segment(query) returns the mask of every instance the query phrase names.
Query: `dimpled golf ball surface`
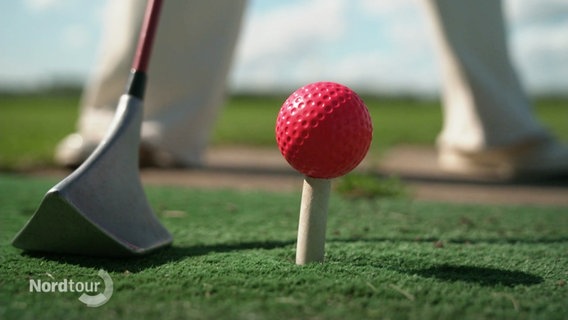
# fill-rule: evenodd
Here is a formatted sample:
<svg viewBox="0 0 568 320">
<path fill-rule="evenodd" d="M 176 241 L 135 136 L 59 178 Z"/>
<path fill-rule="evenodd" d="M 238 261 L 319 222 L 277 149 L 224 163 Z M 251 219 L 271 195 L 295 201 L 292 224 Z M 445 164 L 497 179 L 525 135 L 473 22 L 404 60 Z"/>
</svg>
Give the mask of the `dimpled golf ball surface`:
<svg viewBox="0 0 568 320">
<path fill-rule="evenodd" d="M 344 175 L 356 167 L 364 158 L 369 148 L 372 138 L 372 122 L 367 107 L 356 93 L 344 85 L 331 82 L 317 82 L 301 87 L 288 97 L 280 109 L 276 123 L 276 140 L 282 154 L 291 166 L 307 176 L 315 178 L 330 179 Z"/>
</svg>

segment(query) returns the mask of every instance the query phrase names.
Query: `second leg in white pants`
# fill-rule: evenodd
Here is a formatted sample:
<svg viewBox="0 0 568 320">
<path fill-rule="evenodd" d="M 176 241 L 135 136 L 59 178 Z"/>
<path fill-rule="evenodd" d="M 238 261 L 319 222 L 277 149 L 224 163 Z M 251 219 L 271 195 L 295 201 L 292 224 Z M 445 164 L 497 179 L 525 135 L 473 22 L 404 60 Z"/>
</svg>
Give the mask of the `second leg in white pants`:
<svg viewBox="0 0 568 320">
<path fill-rule="evenodd" d="M 531 103 L 522 88 L 509 57 L 501 2 L 494 0 L 426 0 L 426 7 L 434 28 L 436 45 L 442 67 L 443 77 L 443 88 L 442 97 L 444 116 L 444 125 L 438 140 L 440 151 L 440 164 L 447 170 L 459 173 L 474 174 L 485 174 L 500 178 L 507 178 L 523 175 L 555 174 L 568 171 L 568 148 L 557 143 L 535 117 Z"/>
<path fill-rule="evenodd" d="M 217 115 L 223 103 L 227 77 L 236 43 L 245 6 L 245 0 L 215 0 L 211 1 L 166 1 L 163 7 L 148 74 L 148 82 L 145 99 L 142 132 L 142 145 L 151 151 L 152 160 L 159 166 L 188 166 L 199 165 Z M 98 63 L 83 95 L 77 133 L 61 143 L 57 150 L 56 159 L 62 165 L 78 165 L 86 158 L 103 137 L 114 115 L 117 100 L 126 85 L 128 73 L 136 45 L 138 31 L 144 10 L 144 2 L 137 0 L 111 1 L 108 8 L 103 40 Z"/>
</svg>

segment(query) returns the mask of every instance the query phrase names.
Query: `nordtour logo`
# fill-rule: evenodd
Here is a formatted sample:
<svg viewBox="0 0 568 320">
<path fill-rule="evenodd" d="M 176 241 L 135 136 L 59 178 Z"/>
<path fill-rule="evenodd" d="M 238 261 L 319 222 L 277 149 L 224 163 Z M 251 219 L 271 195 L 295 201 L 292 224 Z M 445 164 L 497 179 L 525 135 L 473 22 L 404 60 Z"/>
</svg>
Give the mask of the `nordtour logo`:
<svg viewBox="0 0 568 320">
<path fill-rule="evenodd" d="M 47 281 L 32 279 L 29 280 L 29 292 L 49 293 L 58 292 L 66 293 L 67 292 L 72 292 L 81 293 L 81 296 L 77 299 L 89 307 L 97 307 L 106 303 L 111 297 L 113 293 L 113 282 L 108 272 L 101 269 L 97 274 L 103 281 L 75 281 L 71 279 L 64 279 L 60 281 Z"/>
</svg>

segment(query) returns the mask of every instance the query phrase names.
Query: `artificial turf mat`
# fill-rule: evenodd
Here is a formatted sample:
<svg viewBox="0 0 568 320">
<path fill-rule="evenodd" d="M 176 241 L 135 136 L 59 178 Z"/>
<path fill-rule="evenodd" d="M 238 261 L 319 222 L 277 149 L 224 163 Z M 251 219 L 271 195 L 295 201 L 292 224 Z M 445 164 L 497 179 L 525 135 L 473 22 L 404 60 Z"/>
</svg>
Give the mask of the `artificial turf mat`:
<svg viewBox="0 0 568 320">
<path fill-rule="evenodd" d="M 325 263 L 300 267 L 293 264 L 300 191 L 293 193 L 218 191 L 161 187 L 147 187 L 148 198 L 163 223 L 175 236 L 174 246 L 143 258 L 129 259 L 104 259 L 23 253 L 10 245 L 10 240 L 32 214 L 44 194 L 56 181 L 34 179 L 10 175 L 0 175 L 0 319 L 109 319 L 128 318 L 151 319 L 353 319 L 372 318 L 395 319 L 567 319 L 568 313 L 568 215 L 566 208 L 463 205 L 418 202 L 407 199 L 345 200 L 333 193 L 330 208 Z M 114 283 L 114 292 L 108 303 L 92 309 L 78 301 L 79 293 L 30 293 L 30 279 L 48 281 L 97 281 L 97 271 L 101 268 L 109 272 Z"/>
</svg>

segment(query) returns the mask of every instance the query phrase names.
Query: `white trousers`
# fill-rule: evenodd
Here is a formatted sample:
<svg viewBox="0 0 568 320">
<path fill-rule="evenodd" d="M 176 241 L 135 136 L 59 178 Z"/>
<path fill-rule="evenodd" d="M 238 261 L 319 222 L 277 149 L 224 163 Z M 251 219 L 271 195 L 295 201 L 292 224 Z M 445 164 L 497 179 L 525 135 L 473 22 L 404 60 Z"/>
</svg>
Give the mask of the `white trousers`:
<svg viewBox="0 0 568 320">
<path fill-rule="evenodd" d="M 473 152 L 509 145 L 547 135 L 534 116 L 529 101 L 522 89 L 508 56 L 501 2 L 494 0 L 424 0 L 426 11 L 431 18 L 438 52 L 443 70 L 443 97 L 444 125 L 438 141 L 440 147 Z M 222 104 L 226 82 L 246 2 L 242 0 L 210 0 L 206 1 L 165 1 L 149 68 L 149 81 L 146 93 L 142 140 L 149 145 L 157 147 L 185 163 L 198 163 L 208 141 L 214 121 Z M 123 93 L 135 48 L 144 8 L 143 2 L 139 0 L 111 1 L 104 31 L 102 49 L 97 67 L 84 92 L 78 128 L 79 132 L 85 139 L 97 141 L 103 137 L 113 116 L 118 97 Z"/>
<path fill-rule="evenodd" d="M 223 101 L 226 82 L 245 7 L 245 0 L 217 0 L 197 1 L 173 0 L 164 1 L 149 66 L 147 87 L 144 99 L 144 118 L 142 126 L 142 140 L 147 145 L 157 147 L 179 161 L 188 164 L 200 163 L 203 151 L 207 144 L 210 132 Z M 83 94 L 77 130 L 85 140 L 100 141 L 104 136 L 113 118 L 118 99 L 124 92 L 137 43 L 139 31 L 145 8 L 145 2 L 138 0 L 109 1 L 99 58 L 95 70 Z"/>
<path fill-rule="evenodd" d="M 548 137 L 548 133 L 537 121 L 528 98 L 522 88 L 509 57 L 503 14 L 502 3 L 497 0 L 425 0 L 426 10 L 433 25 L 434 37 L 443 75 L 442 98 L 444 118 L 442 131 L 438 138 L 439 147 L 474 153 L 523 143 Z"/>
</svg>

